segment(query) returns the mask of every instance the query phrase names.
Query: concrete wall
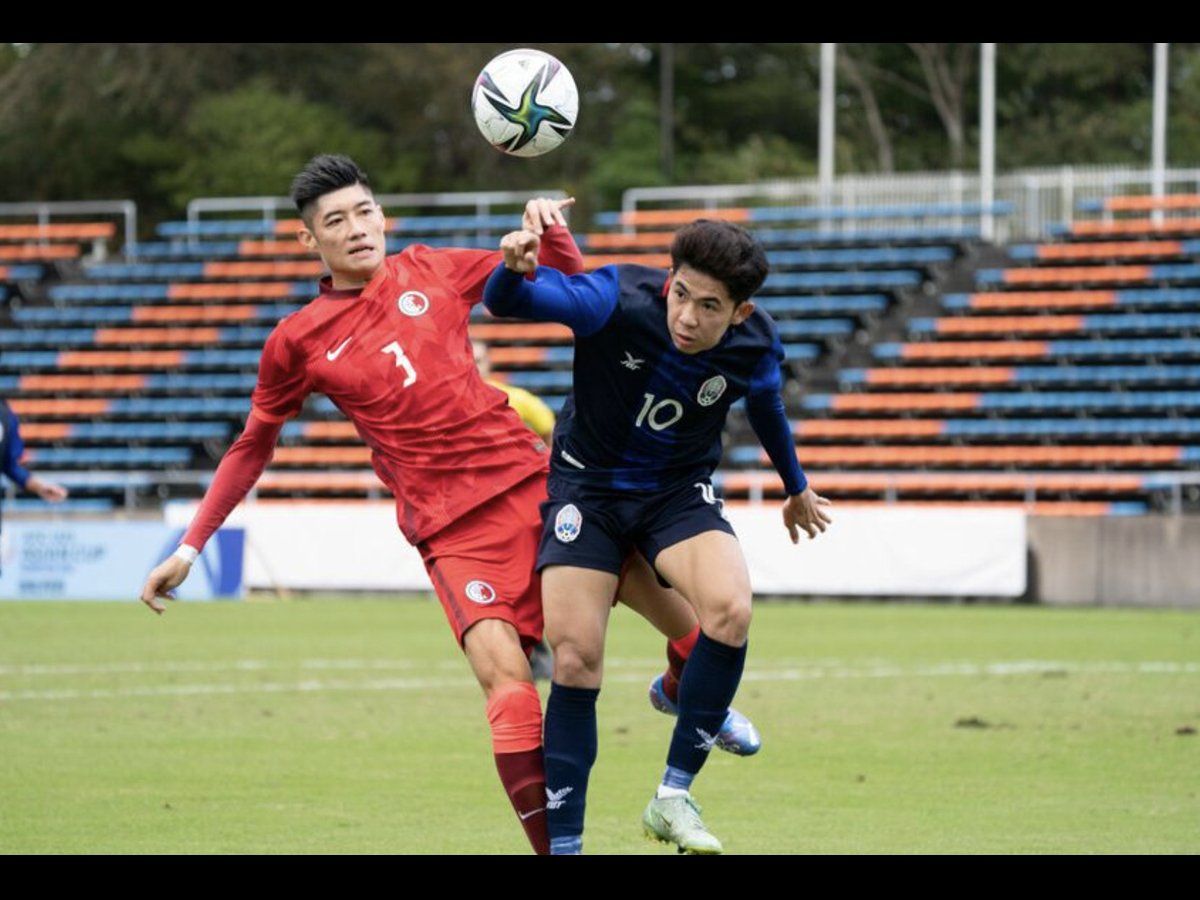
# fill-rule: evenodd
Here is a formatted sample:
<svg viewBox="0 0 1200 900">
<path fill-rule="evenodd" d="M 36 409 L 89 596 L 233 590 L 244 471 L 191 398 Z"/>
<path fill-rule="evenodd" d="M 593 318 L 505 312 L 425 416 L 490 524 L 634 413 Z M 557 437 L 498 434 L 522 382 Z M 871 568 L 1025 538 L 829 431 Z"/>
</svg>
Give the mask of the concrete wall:
<svg viewBox="0 0 1200 900">
<path fill-rule="evenodd" d="M 1027 528 L 1031 557 L 1029 577 L 1030 599 L 1050 605 L 1076 606 L 1080 605 L 1200 608 L 1200 517 L 1158 516 L 1119 518 L 1029 518 Z"/>
</svg>

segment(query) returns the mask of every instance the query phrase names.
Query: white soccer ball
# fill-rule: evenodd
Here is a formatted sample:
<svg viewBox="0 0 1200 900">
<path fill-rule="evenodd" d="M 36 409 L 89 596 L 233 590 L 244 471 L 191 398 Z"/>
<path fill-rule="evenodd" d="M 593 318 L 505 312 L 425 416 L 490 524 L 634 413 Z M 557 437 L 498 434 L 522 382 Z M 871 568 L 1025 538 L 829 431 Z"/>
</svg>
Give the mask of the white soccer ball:
<svg viewBox="0 0 1200 900">
<path fill-rule="evenodd" d="M 578 114 L 579 96 L 575 81 L 567 68 L 550 54 L 534 49 L 517 49 L 500 54 L 485 66 L 476 81 L 472 96 L 472 108 L 477 125 L 487 141 L 498 150 L 515 156 L 532 157 L 543 155 L 561 145 L 573 129 Z"/>
</svg>

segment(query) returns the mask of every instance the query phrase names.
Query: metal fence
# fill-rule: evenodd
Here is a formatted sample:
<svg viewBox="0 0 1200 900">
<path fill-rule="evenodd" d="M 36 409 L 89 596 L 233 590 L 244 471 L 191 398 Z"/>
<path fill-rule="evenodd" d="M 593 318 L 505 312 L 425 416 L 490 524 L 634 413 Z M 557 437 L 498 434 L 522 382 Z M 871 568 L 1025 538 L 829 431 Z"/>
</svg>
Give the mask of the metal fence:
<svg viewBox="0 0 1200 900">
<path fill-rule="evenodd" d="M 680 207 L 713 210 L 731 206 L 794 206 L 836 209 L 850 209 L 879 206 L 959 205 L 980 204 L 981 182 L 979 175 L 955 171 L 878 175 L 846 175 L 835 179 L 831 189 L 824 188 L 817 178 L 772 181 L 746 185 L 686 186 L 630 189 L 623 194 L 622 211 L 628 213 L 651 208 Z M 996 177 L 994 202 L 1012 206 L 1011 214 L 996 221 L 995 239 L 1001 243 L 1011 240 L 1042 240 L 1050 235 L 1053 224 L 1070 224 L 1077 217 L 1079 202 L 1129 194 L 1151 194 L 1154 171 L 1147 168 L 1099 166 L 1066 166 L 1053 168 L 1018 170 Z M 1200 193 L 1200 168 L 1166 170 L 1166 193 Z M 871 230 L 871 222 L 832 218 L 821 228 L 862 231 Z M 923 225 L 963 225 L 962 216 L 944 217 L 920 216 Z M 979 212 L 975 218 L 983 228 L 986 212 Z"/>
</svg>

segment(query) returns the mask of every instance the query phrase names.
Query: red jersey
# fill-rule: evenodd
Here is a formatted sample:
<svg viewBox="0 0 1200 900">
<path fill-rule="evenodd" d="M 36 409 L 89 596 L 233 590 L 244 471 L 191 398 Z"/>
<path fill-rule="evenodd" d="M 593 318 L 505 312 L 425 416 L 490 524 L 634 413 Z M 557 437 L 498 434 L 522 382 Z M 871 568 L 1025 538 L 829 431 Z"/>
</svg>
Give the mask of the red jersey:
<svg viewBox="0 0 1200 900">
<path fill-rule="evenodd" d="M 321 296 L 281 321 L 266 341 L 252 400 L 255 416 L 276 423 L 298 414 L 308 393 L 323 392 L 348 418 L 371 451 L 374 470 L 397 499 L 397 522 L 409 542 L 416 544 L 493 497 L 547 467 L 544 444 L 523 425 L 502 392 L 485 384 L 476 368 L 467 330 L 471 307 L 480 300 L 488 277 L 502 259 L 500 252 L 431 248 L 416 244 L 387 259 L 383 268 L 361 292 L 338 292 L 323 283 Z"/>
</svg>

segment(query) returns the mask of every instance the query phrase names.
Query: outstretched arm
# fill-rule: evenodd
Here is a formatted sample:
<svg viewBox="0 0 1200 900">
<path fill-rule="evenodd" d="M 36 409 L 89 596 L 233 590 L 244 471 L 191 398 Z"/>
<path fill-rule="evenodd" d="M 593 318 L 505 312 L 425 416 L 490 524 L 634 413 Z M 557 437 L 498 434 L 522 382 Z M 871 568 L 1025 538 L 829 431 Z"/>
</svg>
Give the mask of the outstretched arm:
<svg viewBox="0 0 1200 900">
<path fill-rule="evenodd" d="M 171 599 L 169 592 L 183 583 L 190 571 L 191 566 L 208 540 L 253 487 L 272 457 L 276 442 L 283 425 L 282 421 L 270 421 L 255 414 L 252 410 L 244 431 L 224 455 L 201 505 L 178 550 L 150 573 L 142 591 L 141 600 L 159 615 L 165 610 L 162 599 Z"/>
<path fill-rule="evenodd" d="M 798 543 L 800 530 L 805 531 L 812 540 L 833 521 L 826 510 L 831 502 L 813 492 L 798 461 L 792 429 L 788 420 L 781 395 L 782 379 L 780 364 L 784 357 L 782 347 L 776 335 L 771 352 L 766 352 L 751 378 L 750 391 L 746 399 L 747 413 L 751 425 L 781 478 L 788 498 L 783 507 L 783 520 L 793 543 Z"/>
<path fill-rule="evenodd" d="M 549 266 L 569 275 L 581 273 L 584 267 L 582 256 L 562 212 L 575 204 L 575 199 L 552 200 L 543 198 L 535 198 L 528 201 L 524 211 L 522 225 L 523 230 L 541 237 L 541 245 L 537 260 L 542 265 Z"/>
<path fill-rule="evenodd" d="M 553 321 L 568 325 L 578 335 L 587 336 L 600 330 L 616 308 L 618 293 L 617 275 L 615 267 L 605 267 L 586 275 L 567 276 L 550 268 L 539 268 L 539 251 L 543 240 L 532 232 L 524 231 L 507 234 L 500 244 L 504 263 L 492 272 L 484 292 L 484 305 L 495 315 L 543 321 Z M 525 275 L 536 272 L 537 278 L 529 281 Z"/>
<path fill-rule="evenodd" d="M 782 400 L 778 394 L 755 394 L 747 397 L 747 411 L 751 425 L 783 481 L 788 498 L 783 507 L 783 520 L 793 543 L 798 543 L 801 529 L 812 539 L 825 530 L 832 520 L 827 511 L 831 503 L 812 489 L 798 461 L 790 424 L 787 419 Z"/>
</svg>

